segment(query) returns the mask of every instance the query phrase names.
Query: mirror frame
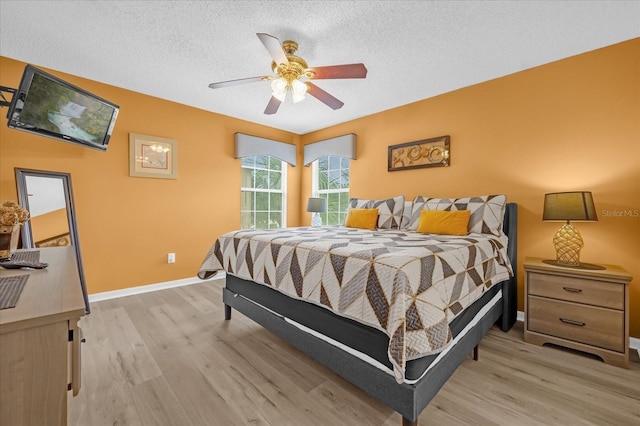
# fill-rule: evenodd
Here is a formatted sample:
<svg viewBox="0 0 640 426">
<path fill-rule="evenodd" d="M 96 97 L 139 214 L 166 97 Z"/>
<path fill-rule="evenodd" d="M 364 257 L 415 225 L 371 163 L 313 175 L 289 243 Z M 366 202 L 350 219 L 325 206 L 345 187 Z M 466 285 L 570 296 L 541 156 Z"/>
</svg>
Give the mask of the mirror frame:
<svg viewBox="0 0 640 426">
<path fill-rule="evenodd" d="M 82 260 L 78 234 L 74 201 L 71 180 L 71 175 L 68 173 L 19 168 L 15 167 L 15 171 L 17 191 L 20 205 L 29 211 L 29 206 L 28 193 L 26 183 L 27 176 L 61 179 L 63 184 L 65 201 L 67 212 L 67 217 L 71 244 L 75 251 L 81 287 L 85 304 L 85 313 L 90 314 L 90 308 Z M 36 248 L 33 241 L 31 224 L 28 219 L 23 225 L 21 231 L 22 248 Z"/>
</svg>

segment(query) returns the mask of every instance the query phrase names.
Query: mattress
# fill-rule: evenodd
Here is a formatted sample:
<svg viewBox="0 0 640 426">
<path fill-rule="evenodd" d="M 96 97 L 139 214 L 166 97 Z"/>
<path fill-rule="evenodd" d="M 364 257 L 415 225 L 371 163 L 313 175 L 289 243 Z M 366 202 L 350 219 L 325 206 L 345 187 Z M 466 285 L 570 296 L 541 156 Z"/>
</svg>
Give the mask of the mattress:
<svg viewBox="0 0 640 426">
<path fill-rule="evenodd" d="M 392 374 L 393 366 L 388 357 L 389 336 L 377 329 L 366 325 L 352 319 L 343 317 L 313 303 L 291 298 L 284 294 L 269 287 L 227 274 L 227 289 L 283 317 L 301 329 L 327 341 Z M 484 307 L 494 305 L 500 301 L 502 285 L 494 285 L 483 294 L 480 298 L 452 320 L 449 324 L 453 338 L 449 345 L 455 344 L 456 338 L 471 324 L 478 320 Z M 406 364 L 403 382 L 414 383 L 445 353 L 441 352 L 409 360 Z"/>
</svg>

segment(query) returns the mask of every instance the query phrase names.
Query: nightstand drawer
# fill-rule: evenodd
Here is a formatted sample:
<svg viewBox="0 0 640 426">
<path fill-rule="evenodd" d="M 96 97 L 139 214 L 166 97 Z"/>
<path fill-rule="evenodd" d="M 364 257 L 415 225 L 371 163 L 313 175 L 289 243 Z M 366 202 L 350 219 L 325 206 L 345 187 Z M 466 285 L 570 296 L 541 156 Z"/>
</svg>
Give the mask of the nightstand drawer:
<svg viewBox="0 0 640 426">
<path fill-rule="evenodd" d="M 527 323 L 528 330 L 608 349 L 619 352 L 625 352 L 624 323 L 625 319 L 623 311 L 614 310 L 592 306 L 587 306 L 533 296 L 529 296 L 528 302 Z"/>
<path fill-rule="evenodd" d="M 528 272 L 527 278 L 528 294 L 546 297 L 585 304 L 604 307 L 619 310 L 624 310 L 625 302 L 625 285 L 589 279 L 554 275 L 546 273 Z"/>
</svg>

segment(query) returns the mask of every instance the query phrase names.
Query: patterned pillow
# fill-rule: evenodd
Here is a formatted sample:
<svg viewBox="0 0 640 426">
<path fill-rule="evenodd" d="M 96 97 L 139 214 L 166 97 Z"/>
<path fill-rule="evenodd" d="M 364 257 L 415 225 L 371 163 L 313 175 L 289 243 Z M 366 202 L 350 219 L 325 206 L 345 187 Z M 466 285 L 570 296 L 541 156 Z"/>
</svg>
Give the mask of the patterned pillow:
<svg viewBox="0 0 640 426">
<path fill-rule="evenodd" d="M 404 208 L 405 200 L 404 194 L 402 195 L 387 199 L 374 200 L 354 198 L 350 198 L 347 211 L 347 216 L 350 209 L 353 208 L 370 209 L 377 208 L 379 213 L 377 225 L 377 228 L 382 229 L 399 229 Z"/>
<path fill-rule="evenodd" d="M 412 215 L 412 210 L 413 202 L 411 201 L 405 201 L 401 220 L 400 227 L 401 230 L 407 230 L 410 224 L 411 219 Z"/>
<path fill-rule="evenodd" d="M 447 211 L 470 210 L 471 214 L 468 227 L 469 233 L 477 233 L 490 234 L 498 236 L 503 235 L 502 228 L 506 202 L 506 196 L 502 195 L 487 195 L 483 196 L 471 197 L 454 199 L 436 198 L 431 198 L 418 196 L 414 199 L 410 222 L 408 228 L 410 230 L 417 230 L 420 220 L 420 212 L 423 210 L 440 210 Z"/>
</svg>

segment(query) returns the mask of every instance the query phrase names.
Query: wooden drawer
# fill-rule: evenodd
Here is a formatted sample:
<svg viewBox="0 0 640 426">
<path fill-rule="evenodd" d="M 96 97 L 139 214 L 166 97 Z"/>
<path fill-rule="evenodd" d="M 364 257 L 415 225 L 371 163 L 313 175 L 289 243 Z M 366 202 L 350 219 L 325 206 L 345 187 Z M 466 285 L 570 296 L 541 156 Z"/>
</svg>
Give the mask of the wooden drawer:
<svg viewBox="0 0 640 426">
<path fill-rule="evenodd" d="M 619 310 L 624 310 L 625 304 L 625 285 L 611 282 L 564 276 L 545 273 L 527 272 L 527 290 L 529 295 L 535 295 L 584 304 L 609 308 Z"/>
<path fill-rule="evenodd" d="M 625 352 L 625 343 L 624 312 L 592 306 L 586 306 L 573 303 L 532 296 L 528 296 L 527 325 L 528 330 L 619 352 Z"/>
</svg>

